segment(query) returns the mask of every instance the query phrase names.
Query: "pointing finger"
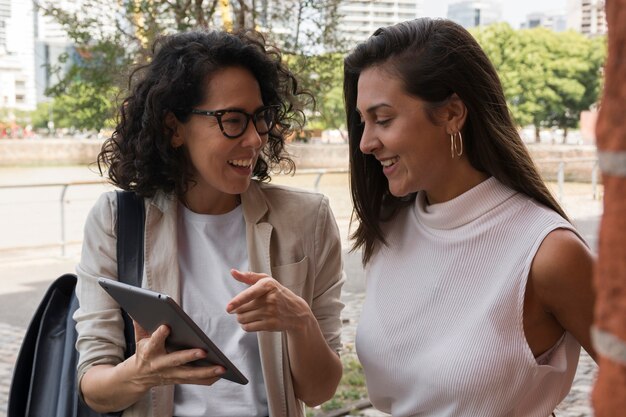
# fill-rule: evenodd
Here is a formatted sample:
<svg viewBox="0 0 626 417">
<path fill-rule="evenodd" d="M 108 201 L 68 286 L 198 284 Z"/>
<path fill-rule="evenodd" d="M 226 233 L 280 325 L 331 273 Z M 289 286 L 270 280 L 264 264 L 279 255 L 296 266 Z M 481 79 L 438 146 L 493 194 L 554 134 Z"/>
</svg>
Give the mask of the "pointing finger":
<svg viewBox="0 0 626 417">
<path fill-rule="evenodd" d="M 249 285 L 253 285 L 261 279 L 269 276 L 266 274 L 253 272 L 247 271 L 249 272 L 243 272 L 236 269 L 231 269 L 231 275 L 238 281 Z"/>
<path fill-rule="evenodd" d="M 273 290 L 276 286 L 274 285 L 275 281 L 271 279 L 260 282 L 243 291 L 237 295 L 227 304 L 226 311 L 229 313 L 236 313 L 238 308 L 247 303 L 263 296 Z"/>
</svg>

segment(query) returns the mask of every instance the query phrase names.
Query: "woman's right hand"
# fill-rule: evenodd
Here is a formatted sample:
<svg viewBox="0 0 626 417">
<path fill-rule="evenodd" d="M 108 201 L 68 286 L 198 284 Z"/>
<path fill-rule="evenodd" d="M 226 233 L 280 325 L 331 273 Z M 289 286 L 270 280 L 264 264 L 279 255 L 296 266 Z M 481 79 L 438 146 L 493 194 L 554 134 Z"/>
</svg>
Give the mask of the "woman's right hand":
<svg viewBox="0 0 626 417">
<path fill-rule="evenodd" d="M 133 321 L 135 333 L 136 347 L 136 353 L 128 359 L 129 365 L 135 368 L 132 378 L 132 382 L 144 386 L 146 390 L 154 386 L 178 384 L 212 385 L 224 374 L 225 370 L 221 365 L 200 367 L 187 364 L 206 357 L 206 352 L 200 349 L 188 349 L 168 353 L 165 348 L 165 342 L 170 333 L 169 326 L 162 325 L 151 334 L 146 331 L 137 323 Z"/>
<path fill-rule="evenodd" d="M 86 402 L 94 411 L 104 413 L 124 410 L 139 400 L 150 388 L 163 385 L 182 384 L 211 385 L 217 381 L 226 370 L 221 366 L 190 366 L 190 362 L 206 357 L 206 352 L 200 349 L 189 349 L 168 353 L 165 348 L 165 342 L 171 330 L 165 325 L 161 326 L 151 335 L 134 322 L 135 330 L 136 350 L 135 354 L 116 366 L 103 364 L 93 366 L 86 372 L 81 381 L 81 391 Z"/>
</svg>

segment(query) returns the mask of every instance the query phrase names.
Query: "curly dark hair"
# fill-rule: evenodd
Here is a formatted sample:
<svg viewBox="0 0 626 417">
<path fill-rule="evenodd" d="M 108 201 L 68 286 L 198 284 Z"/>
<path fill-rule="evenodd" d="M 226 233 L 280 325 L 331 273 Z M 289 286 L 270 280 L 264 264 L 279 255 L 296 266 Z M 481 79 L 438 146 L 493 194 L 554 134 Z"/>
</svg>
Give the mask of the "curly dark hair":
<svg viewBox="0 0 626 417">
<path fill-rule="evenodd" d="M 254 177 L 261 181 L 269 181 L 271 172 L 277 167 L 289 173 L 296 167 L 285 151 L 285 138 L 294 128 L 303 126 L 305 119 L 302 107 L 312 101 L 312 95 L 300 89 L 296 79 L 283 62 L 279 49 L 269 45 L 261 34 L 250 30 L 233 33 L 218 31 L 196 30 L 159 37 L 154 43 L 150 62 L 133 70 L 129 78 L 129 95 L 124 99 L 119 111 L 119 121 L 111 137 L 105 141 L 97 158 L 100 174 L 107 167 L 110 182 L 124 190 L 131 190 L 144 197 L 152 197 L 158 190 L 182 196 L 193 181 L 191 163 L 186 153 L 180 148 L 176 149 L 171 145 L 172 131 L 165 123 L 165 116 L 171 111 L 181 123 L 188 120 L 192 108 L 201 103 L 206 94 L 206 77 L 225 67 L 241 67 L 250 71 L 258 81 L 264 105 L 276 105 L 279 109 L 276 118 L 276 126 L 269 134 L 268 141 L 253 170 Z"/>
</svg>

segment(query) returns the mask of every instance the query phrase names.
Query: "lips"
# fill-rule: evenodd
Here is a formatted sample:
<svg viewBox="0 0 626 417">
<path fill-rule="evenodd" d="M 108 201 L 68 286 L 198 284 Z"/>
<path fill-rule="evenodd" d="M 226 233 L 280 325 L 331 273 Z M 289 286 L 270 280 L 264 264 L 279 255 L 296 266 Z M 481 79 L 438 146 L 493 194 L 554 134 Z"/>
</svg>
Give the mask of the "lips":
<svg viewBox="0 0 626 417">
<path fill-rule="evenodd" d="M 242 168 L 249 168 L 252 164 L 253 160 L 252 158 L 250 159 L 244 159 L 228 160 L 227 162 L 231 165 Z"/>
<path fill-rule="evenodd" d="M 399 161 L 399 157 L 393 157 L 395 158 L 390 158 L 382 160 L 379 160 L 383 168 L 387 168 L 390 167 Z"/>
</svg>

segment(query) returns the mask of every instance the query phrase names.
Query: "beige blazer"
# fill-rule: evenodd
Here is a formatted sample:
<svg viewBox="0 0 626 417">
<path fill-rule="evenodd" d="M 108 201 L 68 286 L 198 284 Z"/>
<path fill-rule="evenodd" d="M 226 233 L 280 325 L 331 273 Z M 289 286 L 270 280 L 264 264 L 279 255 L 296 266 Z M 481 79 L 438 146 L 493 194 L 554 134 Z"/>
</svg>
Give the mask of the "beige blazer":
<svg viewBox="0 0 626 417">
<path fill-rule="evenodd" d="M 279 186 L 254 182 L 242 196 L 243 213 L 245 220 L 250 270 L 269 274 L 306 301 L 310 306 L 330 347 L 339 352 L 341 327 L 340 313 L 343 307 L 339 297 L 343 281 L 341 244 L 338 230 L 326 197 L 320 194 Z M 114 191 L 102 195 L 87 217 L 81 260 L 77 268 L 79 278 L 77 289 L 80 306 L 74 316 L 78 333 L 77 348 L 79 352 L 78 376 L 79 380 L 90 367 L 99 364 L 117 364 L 122 361 L 125 344 L 122 319 L 118 306 L 97 284 L 98 277 L 117 279 L 115 222 L 117 205 Z M 180 302 L 180 280 L 177 255 L 177 200 L 171 196 L 160 193 L 146 201 L 146 214 L 144 266 L 142 286 L 167 294 Z M 304 417 L 304 405 L 295 396 L 290 367 L 290 351 L 282 332 L 259 332 L 258 337 L 263 373 L 268 396 L 270 417 Z M 174 386 L 154 387 L 139 401 L 125 411 L 123 417 L 171 417 L 173 412 Z"/>
</svg>

